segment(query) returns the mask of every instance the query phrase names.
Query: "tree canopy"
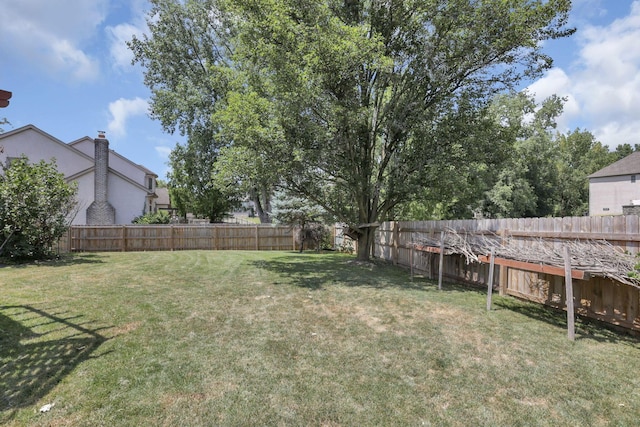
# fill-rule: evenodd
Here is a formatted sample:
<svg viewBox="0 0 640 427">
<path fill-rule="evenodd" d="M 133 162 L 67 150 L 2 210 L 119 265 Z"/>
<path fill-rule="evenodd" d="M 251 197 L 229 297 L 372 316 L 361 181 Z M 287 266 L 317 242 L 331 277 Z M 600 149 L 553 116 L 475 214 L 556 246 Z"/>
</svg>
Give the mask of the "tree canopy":
<svg viewBox="0 0 640 427">
<path fill-rule="evenodd" d="M 618 159 L 621 153 L 631 148 L 628 144 L 619 146 L 612 153 L 589 132 L 579 129 L 563 134 L 556 129 L 556 118 L 561 114 L 564 100 L 554 95 L 537 105 L 532 94 L 521 92 L 499 95 L 494 98 L 489 109 L 494 125 L 501 132 L 492 131 L 502 137 L 494 139 L 493 151 L 486 157 L 476 156 L 458 164 L 449 164 L 450 174 L 440 174 L 439 183 L 424 189 L 422 196 L 401 205 L 401 218 L 414 220 L 435 219 L 459 219 L 473 216 L 488 217 L 512 217 L 577 216 L 584 215 L 588 210 L 589 183 L 587 176 Z"/>
<path fill-rule="evenodd" d="M 301 3 L 296 0 L 154 0 L 148 21 L 151 35 L 130 41 L 136 60 L 146 67 L 145 81 L 152 91 L 152 113 L 169 132 L 177 129 L 189 135 L 202 129 L 213 132 L 210 143 L 218 157 L 222 147 L 242 146 L 262 156 L 267 170 L 278 175 L 278 185 L 310 200 L 353 228 L 358 236 L 358 258 L 368 259 L 375 224 L 392 216 L 395 208 L 436 183 L 451 163 L 480 154 L 495 141 L 486 107 L 493 96 L 545 71 L 553 61 L 541 51 L 542 41 L 570 35 L 574 31 L 566 27 L 570 0 L 451 0 L 357 1 L 318 0 Z M 250 122 L 243 122 L 234 111 L 243 111 Z"/>
<path fill-rule="evenodd" d="M 170 162 L 172 168 L 168 175 L 171 199 L 173 205 L 184 218 L 188 213 L 209 218 L 210 222 L 221 222 L 229 211 L 238 204 L 237 200 L 228 197 L 217 188 L 212 180 L 214 161 L 217 156 L 217 150 L 209 143 L 208 134 L 193 133 L 189 138 L 189 142 L 185 145 L 178 144 L 170 154 Z"/>
</svg>

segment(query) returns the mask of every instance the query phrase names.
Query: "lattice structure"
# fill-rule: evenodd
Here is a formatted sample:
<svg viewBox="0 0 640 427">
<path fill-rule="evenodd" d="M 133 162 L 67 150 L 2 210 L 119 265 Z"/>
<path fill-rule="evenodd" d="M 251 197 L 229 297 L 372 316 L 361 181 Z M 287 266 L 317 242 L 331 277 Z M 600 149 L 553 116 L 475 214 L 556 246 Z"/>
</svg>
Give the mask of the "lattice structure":
<svg viewBox="0 0 640 427">
<path fill-rule="evenodd" d="M 635 267 L 638 261 L 635 257 L 615 247 L 606 241 L 602 240 L 568 240 L 533 238 L 525 239 L 499 235 L 491 232 L 481 233 L 460 233 L 452 229 L 447 229 L 443 234 L 445 255 L 456 254 L 461 255 L 466 258 L 467 263 L 480 261 L 479 257 L 489 255 L 493 249 L 495 256 L 524 262 L 548 265 L 558 267 L 564 267 L 563 247 L 568 246 L 570 250 L 572 269 L 584 271 L 593 276 L 606 277 L 640 289 L 640 279 L 634 276 Z M 440 239 L 423 233 L 413 233 L 412 243 L 414 247 L 423 246 L 440 247 Z"/>
</svg>

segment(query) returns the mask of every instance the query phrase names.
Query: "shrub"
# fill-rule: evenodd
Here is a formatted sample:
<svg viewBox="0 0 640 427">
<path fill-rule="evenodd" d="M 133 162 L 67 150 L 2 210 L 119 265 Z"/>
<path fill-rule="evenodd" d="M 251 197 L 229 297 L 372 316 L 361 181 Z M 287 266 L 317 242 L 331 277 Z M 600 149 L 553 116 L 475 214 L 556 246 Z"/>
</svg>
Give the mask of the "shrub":
<svg viewBox="0 0 640 427">
<path fill-rule="evenodd" d="M 167 211 L 159 211 L 155 213 L 147 213 L 137 217 L 131 222 L 134 224 L 168 224 L 171 222 L 171 218 Z"/>
<path fill-rule="evenodd" d="M 14 260 L 43 259 L 54 255 L 53 246 L 67 230 L 77 210 L 77 203 L 76 199 L 77 183 L 67 183 L 62 173 L 58 172 L 55 161 L 49 162 L 41 161 L 31 165 L 25 155 L 12 160 L 8 166 L 1 165 L 0 184 L 0 256 Z"/>
</svg>

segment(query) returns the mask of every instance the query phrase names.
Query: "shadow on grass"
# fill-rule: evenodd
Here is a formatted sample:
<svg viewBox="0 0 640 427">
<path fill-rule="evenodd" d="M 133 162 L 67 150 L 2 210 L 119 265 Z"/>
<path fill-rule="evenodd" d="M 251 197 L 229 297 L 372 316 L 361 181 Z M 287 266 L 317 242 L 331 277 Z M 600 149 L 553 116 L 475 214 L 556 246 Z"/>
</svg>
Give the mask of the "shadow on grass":
<svg viewBox="0 0 640 427">
<path fill-rule="evenodd" d="M 82 362 L 94 357 L 93 353 L 107 340 L 100 332 L 107 327 L 90 327 L 90 321 L 82 321 L 82 316 L 74 316 L 63 312 L 53 313 L 46 310 L 24 305 L 14 306 L 0 306 L 0 424 L 7 422 L 13 418 L 16 410 L 35 404 L 55 387 L 59 382 Z"/>
<path fill-rule="evenodd" d="M 36 265 L 52 267 L 59 267 L 75 265 L 104 263 L 103 259 L 97 254 L 83 253 L 81 254 L 65 254 L 56 259 L 36 261 L 30 261 L 18 262 L 0 258 L 0 268 L 8 268 L 6 267 L 21 268 Z"/>
<path fill-rule="evenodd" d="M 626 344 L 640 350 L 640 338 L 627 329 L 615 326 L 608 323 L 585 317 L 576 315 L 575 331 L 576 335 L 576 340 L 594 340 L 599 342 L 620 343 Z M 494 302 L 495 306 L 522 314 L 534 320 L 546 323 L 565 330 L 567 329 L 567 315 L 565 311 L 540 304 L 524 301 L 511 297 L 505 297 Z"/>
<path fill-rule="evenodd" d="M 392 287 L 410 290 L 437 291 L 437 280 L 418 275 L 412 279 L 408 270 L 394 266 L 384 261 L 374 259 L 369 262 L 358 262 L 354 258 L 339 254 L 307 252 L 301 254 L 296 252 L 285 257 L 268 260 L 260 260 L 249 262 L 256 268 L 260 268 L 276 273 L 288 283 L 312 290 L 321 290 L 333 284 L 357 287 L 387 288 Z M 566 330 L 567 326 L 566 312 L 540 304 L 521 300 L 513 297 L 500 297 L 493 300 L 493 309 L 504 309 L 522 314 L 532 319 Z M 640 349 L 640 341 L 639 337 L 629 335 L 627 330 L 617 329 L 608 324 L 591 319 L 578 317 L 576 325 L 576 339 L 589 339 L 605 342 L 625 343 Z M 442 292 L 480 295 L 486 297 L 486 289 L 484 285 L 451 282 L 443 281 Z"/>
<path fill-rule="evenodd" d="M 433 285 L 432 281 L 422 278 L 416 278 L 412 281 L 404 270 L 395 267 L 383 261 L 375 260 L 368 262 L 360 262 L 351 257 L 342 254 L 309 252 L 303 253 L 296 253 L 285 257 L 268 260 L 261 260 L 249 262 L 253 267 L 264 269 L 277 274 L 289 283 L 313 290 L 320 290 L 328 286 L 335 284 L 357 287 L 387 288 L 392 287 L 419 290 L 425 290 Z"/>
<path fill-rule="evenodd" d="M 566 313 L 543 305 L 520 300 L 513 297 L 504 297 L 499 299 L 494 300 L 493 305 L 497 307 L 519 313 L 535 320 L 549 324 L 553 326 L 566 329 L 567 325 L 566 318 Z"/>
</svg>

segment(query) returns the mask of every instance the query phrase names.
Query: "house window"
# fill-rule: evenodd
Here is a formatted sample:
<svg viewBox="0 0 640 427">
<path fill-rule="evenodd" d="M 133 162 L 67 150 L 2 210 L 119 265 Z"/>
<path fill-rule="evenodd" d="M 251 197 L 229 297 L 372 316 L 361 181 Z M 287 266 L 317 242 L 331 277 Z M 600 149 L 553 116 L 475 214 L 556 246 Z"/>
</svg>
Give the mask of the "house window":
<svg viewBox="0 0 640 427">
<path fill-rule="evenodd" d="M 636 175 L 631 175 L 631 183 L 635 183 L 636 181 Z"/>
<path fill-rule="evenodd" d="M 148 180 L 148 189 L 151 190 L 153 189 L 153 178 L 149 177 Z"/>
<path fill-rule="evenodd" d="M 609 208 L 603 208 L 603 211 L 609 211 Z"/>
</svg>

